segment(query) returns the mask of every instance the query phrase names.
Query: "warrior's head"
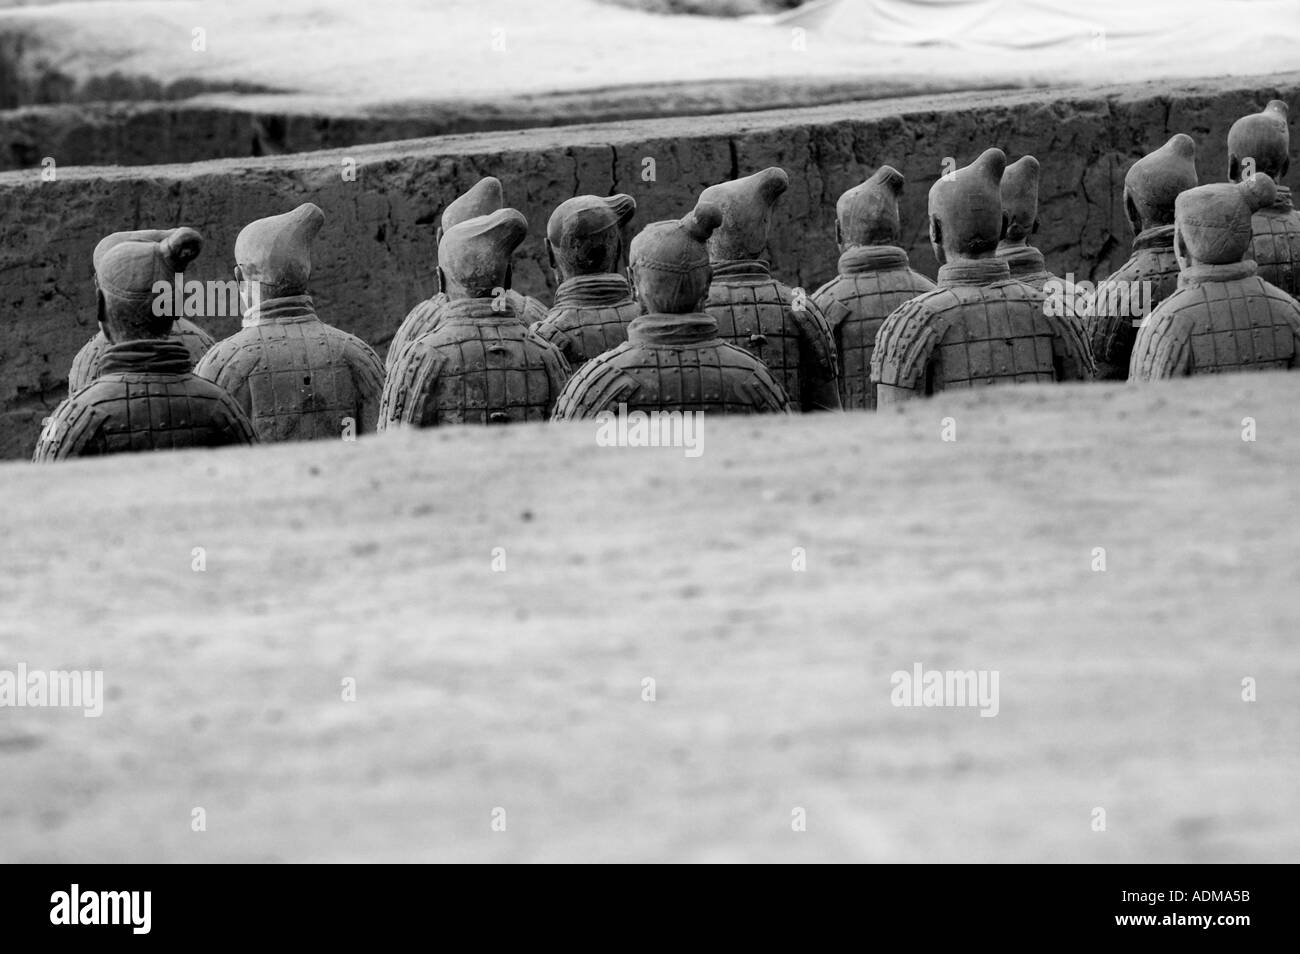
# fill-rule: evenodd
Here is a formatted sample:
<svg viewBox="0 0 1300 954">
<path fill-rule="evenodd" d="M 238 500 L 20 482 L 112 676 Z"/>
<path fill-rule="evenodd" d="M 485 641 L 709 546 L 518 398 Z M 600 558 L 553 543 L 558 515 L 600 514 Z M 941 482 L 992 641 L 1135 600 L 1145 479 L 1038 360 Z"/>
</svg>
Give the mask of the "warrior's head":
<svg viewBox="0 0 1300 954">
<path fill-rule="evenodd" d="M 1037 231 L 1040 168 L 1038 160 L 1031 155 L 1026 155 L 1014 162 L 1006 165 L 1001 177 L 1000 192 L 1004 222 L 1003 240 L 1010 245 L 1026 245 L 1029 236 Z"/>
<path fill-rule="evenodd" d="M 904 175 L 891 166 L 883 165 L 865 181 L 842 194 L 836 205 L 836 226 L 837 242 L 841 251 L 857 246 L 894 245 L 900 240 L 901 230 L 898 205 L 905 182 Z"/>
<path fill-rule="evenodd" d="M 528 226 L 526 218 L 516 210 L 507 208 L 463 221 L 448 228 L 443 235 L 438 251 L 440 266 L 444 276 L 446 293 L 450 299 L 490 298 L 506 287 L 513 254 L 526 237 Z"/>
<path fill-rule="evenodd" d="M 990 148 L 969 165 L 945 174 L 931 188 L 929 194 L 929 221 L 931 242 L 940 265 L 959 260 L 983 259 L 994 255 L 1007 219 L 1002 210 L 1001 191 L 1001 177 L 1006 165 L 1006 157 L 1000 149 Z"/>
<path fill-rule="evenodd" d="M 1163 146 L 1137 160 L 1126 173 L 1124 183 L 1124 203 L 1127 216 L 1135 235 L 1145 230 L 1173 224 L 1175 201 L 1182 192 L 1196 187 L 1198 182 L 1195 164 L 1195 144 L 1190 136 L 1180 133 L 1170 138 Z"/>
<path fill-rule="evenodd" d="M 1236 182 L 1254 173 L 1262 173 L 1276 180 L 1285 176 L 1289 167 L 1289 136 L 1287 103 L 1272 99 L 1262 111 L 1237 119 L 1228 132 L 1229 179 Z"/>
<path fill-rule="evenodd" d="M 723 222 L 723 213 L 717 207 L 701 201 L 692 212 L 680 220 L 655 222 L 647 226 L 631 241 L 630 265 L 639 298 L 650 313 L 683 314 L 696 311 L 707 294 L 712 276 L 708 241 Z"/>
<path fill-rule="evenodd" d="M 239 281 L 241 298 L 246 309 L 254 308 L 260 301 L 305 294 L 311 270 L 311 245 L 324 223 L 324 212 L 313 203 L 305 203 L 289 212 L 256 220 L 243 228 L 235 241 L 236 277 Z"/>
<path fill-rule="evenodd" d="M 708 241 L 709 254 L 714 262 L 756 259 L 766 246 L 773 207 L 781 195 L 789 188 L 788 174 L 780 167 L 769 167 L 756 174 L 707 187 L 701 194 L 697 206 L 712 205 L 722 213 L 722 222 Z"/>
<path fill-rule="evenodd" d="M 1178 196 L 1175 203 L 1175 252 L 1181 268 L 1199 264 L 1227 264 L 1240 262 L 1246 254 L 1252 238 L 1251 216 L 1254 212 L 1271 204 L 1276 198 L 1275 184 L 1269 176 L 1259 173 L 1240 183 L 1216 183 L 1187 190 Z"/>
<path fill-rule="evenodd" d="M 98 320 L 106 338 L 112 343 L 149 338 L 164 338 L 171 332 L 174 319 L 172 309 L 155 307 L 161 297 L 171 298 L 174 294 L 174 284 L 185 269 L 201 252 L 203 241 L 198 232 L 191 228 L 178 228 L 169 230 L 147 230 L 115 233 L 100 241 L 93 253 L 97 299 Z"/>
<path fill-rule="evenodd" d="M 503 188 L 499 179 L 488 175 L 477 182 L 464 193 L 447 205 L 440 218 L 440 223 L 435 232 L 435 243 L 439 247 L 447 230 L 465 221 L 499 211 L 504 207 Z M 446 279 L 439 260 L 437 271 L 438 289 L 446 292 Z"/>
<path fill-rule="evenodd" d="M 566 200 L 555 209 L 548 222 L 546 240 L 549 260 L 561 282 L 579 275 L 614 273 L 618 271 L 622 255 L 623 229 L 635 214 L 636 202 L 630 195 L 620 194 L 608 197 L 582 195 Z"/>
</svg>

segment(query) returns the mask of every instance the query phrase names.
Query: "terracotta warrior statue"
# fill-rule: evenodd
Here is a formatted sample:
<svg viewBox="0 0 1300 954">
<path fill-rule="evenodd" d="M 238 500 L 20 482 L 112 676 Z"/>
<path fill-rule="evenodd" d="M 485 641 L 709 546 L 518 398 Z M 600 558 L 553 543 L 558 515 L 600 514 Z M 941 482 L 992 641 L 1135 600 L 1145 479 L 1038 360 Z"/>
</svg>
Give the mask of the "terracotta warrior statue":
<svg viewBox="0 0 1300 954">
<path fill-rule="evenodd" d="M 1259 113 L 1241 118 L 1234 123 L 1228 134 L 1229 180 L 1237 182 L 1253 173 L 1268 175 L 1275 183 L 1276 198 L 1269 206 L 1258 209 L 1252 219 L 1253 236 L 1247 257 L 1257 263 L 1261 277 L 1295 297 L 1300 297 L 1300 214 L 1293 207 L 1290 188 L 1278 184 L 1289 170 L 1289 133 L 1287 104 L 1280 100 L 1273 100 Z"/>
<path fill-rule="evenodd" d="M 558 348 L 534 335 L 514 310 L 516 300 L 500 294 L 508 279 L 512 254 L 527 236 L 527 219 L 515 209 L 503 209 L 456 224 L 444 232 L 438 253 L 447 298 L 435 330 L 409 342 L 386 377 L 380 415 L 380 430 L 406 426 L 429 427 L 451 424 L 501 424 L 548 419 L 568 377 L 568 366 Z"/>
<path fill-rule="evenodd" d="M 1252 213 L 1276 203 L 1276 189 L 1269 175 L 1258 173 L 1237 184 L 1218 183 L 1190 189 L 1177 196 L 1175 208 L 1175 249 L 1181 268 L 1177 290 L 1160 304 L 1140 327 L 1131 358 L 1130 379 L 1141 381 L 1205 373 L 1295 368 L 1300 347 L 1300 307 L 1290 295 L 1265 280 L 1247 254 L 1252 242 Z"/>
<path fill-rule="evenodd" d="M 636 211 L 636 202 L 631 196 L 621 194 L 606 198 L 588 195 L 568 199 L 555 210 L 548 223 L 546 243 L 550 260 L 559 281 L 553 306 L 547 317 L 533 328 L 536 334 L 560 348 L 572 370 L 627 340 L 627 324 L 641 312 L 627 279 L 620 271 L 623 249 L 622 232 Z"/>
<path fill-rule="evenodd" d="M 767 366 L 747 351 L 720 338 L 716 320 L 700 308 L 710 286 L 710 256 L 705 244 L 724 217 L 719 209 L 702 202 L 682 220 L 652 223 L 631 242 L 630 263 L 639 298 L 648 312 L 632 320 L 625 343 L 588 361 L 567 385 L 553 414 L 556 420 L 592 418 L 601 413 L 673 411 L 741 414 L 790 411 L 789 403 L 781 386 Z"/>
<path fill-rule="evenodd" d="M 1130 259 L 1098 286 L 1086 321 L 1100 379 L 1126 380 L 1133 347 L 1145 315 L 1176 291 L 1179 275 L 1178 261 L 1174 251 L 1174 208 L 1177 195 L 1197 185 L 1194 141 L 1180 132 L 1158 149 L 1137 160 L 1126 173 L 1124 184 L 1125 212 L 1135 235 Z"/>
<path fill-rule="evenodd" d="M 808 296 L 796 292 L 773 277 L 768 264 L 758 258 L 767 243 L 773 205 L 788 188 L 789 178 L 783 169 L 772 167 L 751 176 L 707 187 L 698 201 L 718 207 L 724 219 L 708 241 L 714 276 L 705 309 L 717 321 L 720 338 L 745 348 L 763 361 L 780 381 L 796 410 L 806 411 L 841 408 L 837 379 L 838 365 L 832 333 L 824 315 Z"/>
<path fill-rule="evenodd" d="M 1039 222 L 1037 209 L 1039 192 L 1040 166 L 1035 156 L 1027 155 L 1006 166 L 1001 179 L 1000 192 L 1005 222 L 1005 230 L 997 249 L 997 257 L 1007 263 L 1012 278 L 1026 283 L 1041 292 L 1048 281 L 1057 278 L 1046 269 L 1042 253 L 1028 242 L 1029 236 L 1037 231 Z"/>
<path fill-rule="evenodd" d="M 480 180 L 465 193 L 451 202 L 442 213 L 440 225 L 436 231 L 435 242 L 440 249 L 444 232 L 461 222 L 501 210 L 504 206 L 502 185 L 499 179 L 489 176 Z M 390 369 L 407 343 L 431 331 L 437 324 L 441 310 L 448 300 L 443 269 L 440 263 L 437 272 L 439 290 L 433 297 L 417 304 L 402 322 L 389 345 L 385 361 L 386 367 Z M 510 273 L 505 276 L 505 296 L 516 319 L 527 326 L 545 318 L 548 310 L 541 302 L 510 289 Z"/>
<path fill-rule="evenodd" d="M 839 389 L 844 408 L 874 409 L 877 401 L 870 379 L 870 365 L 877 332 L 887 316 L 907 300 L 935 287 L 932 281 L 911 269 L 905 252 L 899 245 L 901 231 L 898 204 L 905 181 L 901 173 L 886 164 L 861 184 L 843 193 L 837 204 L 836 238 L 841 252 L 838 264 L 838 276 L 823 286 L 812 297 L 813 303 L 824 313 L 832 329 L 839 362 Z"/>
<path fill-rule="evenodd" d="M 74 393 L 98 377 L 101 361 L 110 344 L 103 332 L 99 331 L 81 348 L 74 359 L 69 373 L 68 386 L 69 394 Z M 214 345 L 214 339 L 196 324 L 183 317 L 174 317 L 170 335 L 183 343 L 191 357 L 191 367 Z M 145 230 L 118 232 L 103 239 L 96 247 L 92 260 L 100 258 L 110 247 L 125 241 L 161 242 L 180 230 Z M 178 275 L 189 265 L 189 261 L 179 261 Z M 198 246 L 190 250 L 197 256 Z"/>
<path fill-rule="evenodd" d="M 320 320 L 307 290 L 311 267 L 311 245 L 324 223 L 324 212 L 312 203 L 305 203 L 290 212 L 254 221 L 238 234 L 235 245 L 236 273 L 245 310 L 241 331 L 215 345 L 199 363 L 195 372 L 225 388 L 247 412 L 262 441 L 332 439 L 374 431 L 383 379 L 383 366 L 374 351 L 360 339 Z"/>
<path fill-rule="evenodd" d="M 954 388 L 1042 381 L 1086 380 L 1092 376 L 1093 366 L 1087 343 L 1070 321 L 1045 309 L 1045 297 L 1031 286 L 1011 278 L 1008 263 L 995 254 L 1005 227 L 999 184 L 1007 161 L 1000 149 L 989 149 L 970 165 L 938 180 L 929 192 L 930 238 L 940 266 L 937 288 L 908 301 L 890 315 L 880 329 L 872 362 L 872 379 L 881 405 Z"/>
<path fill-rule="evenodd" d="M 154 314 L 155 284 L 161 281 L 172 287 L 177 274 L 197 255 L 203 241 L 195 230 L 183 228 L 164 233 L 159 241 L 128 239 L 97 248 L 94 258 L 99 323 L 108 343 L 96 379 L 64 400 L 46 422 L 33 457 L 36 462 L 112 453 L 256 443 L 256 436 L 246 414 L 223 389 L 191 373 L 192 358 L 184 343 L 172 336 L 173 317 Z"/>
</svg>

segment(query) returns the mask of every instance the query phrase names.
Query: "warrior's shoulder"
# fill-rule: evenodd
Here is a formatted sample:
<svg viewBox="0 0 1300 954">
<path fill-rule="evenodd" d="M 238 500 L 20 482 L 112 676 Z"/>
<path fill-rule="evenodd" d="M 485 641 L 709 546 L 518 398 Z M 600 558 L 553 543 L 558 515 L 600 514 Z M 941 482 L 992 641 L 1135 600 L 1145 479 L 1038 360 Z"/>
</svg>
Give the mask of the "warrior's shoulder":
<svg viewBox="0 0 1300 954">
<path fill-rule="evenodd" d="M 197 364 L 196 371 L 205 377 L 211 378 L 213 374 L 229 370 L 251 370 L 261 359 L 262 346 L 264 342 L 259 326 L 238 329 L 234 334 L 215 343 L 204 355 Z"/>
<path fill-rule="evenodd" d="M 639 388 L 637 376 L 633 372 L 644 358 L 639 348 L 629 342 L 624 343 L 584 363 L 567 382 L 556 404 L 553 417 L 558 420 L 581 419 L 608 410 Z"/>
</svg>

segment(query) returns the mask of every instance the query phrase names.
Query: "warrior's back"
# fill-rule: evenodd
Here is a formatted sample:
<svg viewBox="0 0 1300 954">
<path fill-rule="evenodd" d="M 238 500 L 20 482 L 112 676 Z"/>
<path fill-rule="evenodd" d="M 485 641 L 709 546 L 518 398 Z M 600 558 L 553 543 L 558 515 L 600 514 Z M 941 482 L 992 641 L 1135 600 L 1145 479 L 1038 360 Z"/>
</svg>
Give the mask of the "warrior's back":
<svg viewBox="0 0 1300 954">
<path fill-rule="evenodd" d="M 245 410 L 263 442 L 339 438 L 347 430 L 349 418 L 354 433 L 373 432 L 383 380 L 383 368 L 374 352 L 356 337 L 317 320 L 262 323 L 248 327 L 213 347 L 195 371 L 226 389 Z"/>
<path fill-rule="evenodd" d="M 845 408 L 874 408 L 876 404 L 875 390 L 870 383 L 871 360 L 879 329 L 890 314 L 907 301 L 934 288 L 932 281 L 906 267 L 839 275 L 816 292 L 812 300 L 821 309 L 833 331 L 840 367 L 840 393 Z"/>
<path fill-rule="evenodd" d="M 704 310 L 717 321 L 719 337 L 749 351 L 769 368 L 796 408 L 810 409 L 809 393 L 818 386 L 835 381 L 838 375 L 833 336 L 825 318 L 810 298 L 796 303 L 793 290 L 770 276 L 751 276 L 719 277 L 716 272 Z"/>
<path fill-rule="evenodd" d="M 1085 342 L 1067 318 L 1045 314 L 1043 296 L 1019 281 L 1010 280 L 981 285 L 946 285 L 909 301 L 888 318 L 881 329 L 873 362 L 873 380 L 883 386 L 926 394 L 950 388 L 1090 378 L 1093 364 Z M 882 402 L 887 398 L 883 389 L 879 395 Z"/>
<path fill-rule="evenodd" d="M 1258 275 L 1240 278 L 1186 285 L 1165 300 L 1142 325 L 1132 355 L 1130 377 L 1140 380 L 1198 374 L 1295 368 L 1300 337 L 1300 307 L 1293 298 Z"/>
<path fill-rule="evenodd" d="M 787 412 L 791 407 L 777 380 L 762 362 L 732 343 L 716 340 L 687 347 L 663 347 L 630 341 L 588 362 L 575 376 L 556 409 L 556 419 L 590 418 L 604 411 L 639 411 L 648 413 L 663 410 L 720 415 Z"/>
<path fill-rule="evenodd" d="M 627 340 L 628 324 L 639 315 L 641 309 L 637 302 L 629 300 L 623 303 L 606 305 L 558 305 L 552 308 L 547 317 L 532 328 L 537 336 L 556 345 L 564 355 L 570 366 L 574 370 L 603 353 L 616 348 Z"/>
<path fill-rule="evenodd" d="M 64 401 L 45 425 L 34 459 L 38 461 L 129 452 L 223 446 L 254 443 L 256 439 L 248 421 L 234 401 L 217 385 L 191 374 L 160 374 L 136 372 L 109 372 Z"/>
<path fill-rule="evenodd" d="M 405 424 L 426 427 L 452 424 L 497 424 L 548 420 L 569 373 L 559 350 L 535 336 L 511 314 L 496 321 L 446 319 L 436 330 L 406 347 L 400 361 L 389 371 L 381 414 L 382 425 Z"/>
</svg>

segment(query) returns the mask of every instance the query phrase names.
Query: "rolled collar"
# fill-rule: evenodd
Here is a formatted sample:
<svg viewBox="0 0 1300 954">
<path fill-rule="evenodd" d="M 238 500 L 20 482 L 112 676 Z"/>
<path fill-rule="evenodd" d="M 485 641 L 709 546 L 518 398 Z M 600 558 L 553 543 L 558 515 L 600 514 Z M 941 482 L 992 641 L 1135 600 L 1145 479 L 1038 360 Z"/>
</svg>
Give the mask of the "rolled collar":
<svg viewBox="0 0 1300 954">
<path fill-rule="evenodd" d="M 1006 261 L 999 258 L 987 258 L 974 260 L 965 260 L 942 265 L 938 272 L 938 286 L 985 285 L 1010 279 L 1010 270 Z"/>
<path fill-rule="evenodd" d="M 1007 263 L 1010 275 L 1014 277 L 1020 277 L 1036 274 L 1045 271 L 1044 258 L 1039 250 L 1026 244 L 1004 244 L 999 245 L 996 253 L 998 258 Z"/>
<path fill-rule="evenodd" d="M 1149 249 L 1172 249 L 1174 242 L 1174 225 L 1164 225 L 1145 229 L 1135 237 L 1132 246 L 1134 251 Z"/>
<path fill-rule="evenodd" d="M 711 263 L 713 280 L 757 279 L 767 280 L 772 278 L 769 263 L 764 260 L 739 260 L 719 261 Z"/>
<path fill-rule="evenodd" d="M 301 295 L 267 299 L 262 301 L 245 311 L 242 324 L 245 328 L 265 324 L 313 320 L 318 320 L 311 296 Z"/>
<path fill-rule="evenodd" d="M 1179 274 L 1178 287 L 1181 288 L 1213 282 L 1222 282 L 1246 278 L 1256 275 L 1258 270 L 1257 263 L 1249 258 L 1240 262 L 1220 264 L 1197 264 L 1184 267 Z"/>
<path fill-rule="evenodd" d="M 705 342 L 718 338 L 717 320 L 706 314 L 697 313 L 675 314 L 652 313 L 633 318 L 628 327 L 628 340 L 635 344 L 660 345 L 679 345 Z"/>
<path fill-rule="evenodd" d="M 612 305 L 631 300 L 631 289 L 625 276 L 607 273 L 576 276 L 570 278 L 561 283 L 556 290 L 554 301 L 556 307 L 570 305 Z"/>
<path fill-rule="evenodd" d="M 1289 187 L 1278 185 L 1276 187 L 1276 197 L 1274 202 L 1269 208 L 1272 210 L 1282 212 L 1290 212 L 1294 209 L 1291 191 Z"/>
<path fill-rule="evenodd" d="M 100 366 L 100 374 L 122 372 L 140 372 L 174 374 L 182 374 L 190 371 L 193 363 L 188 350 L 181 341 L 171 337 L 156 339 L 139 339 L 111 345 L 104 353 Z"/>
<path fill-rule="evenodd" d="M 905 251 L 901 248 L 896 246 L 878 245 L 880 246 L 853 246 L 843 252 L 838 261 L 839 275 L 850 275 L 882 270 L 907 267 L 908 261 Z"/>
<path fill-rule="evenodd" d="M 450 299 L 443 305 L 439 325 L 445 325 L 448 321 L 463 320 L 505 319 L 514 322 L 518 321 L 515 311 L 508 299 L 498 305 L 495 297 L 465 298 Z"/>
</svg>

